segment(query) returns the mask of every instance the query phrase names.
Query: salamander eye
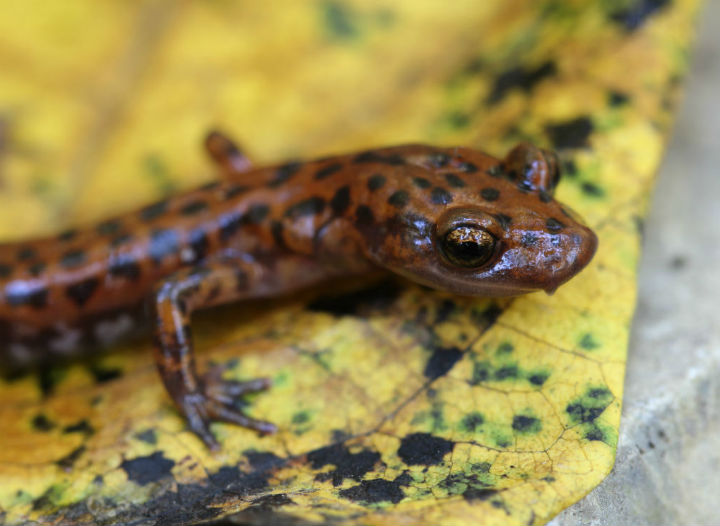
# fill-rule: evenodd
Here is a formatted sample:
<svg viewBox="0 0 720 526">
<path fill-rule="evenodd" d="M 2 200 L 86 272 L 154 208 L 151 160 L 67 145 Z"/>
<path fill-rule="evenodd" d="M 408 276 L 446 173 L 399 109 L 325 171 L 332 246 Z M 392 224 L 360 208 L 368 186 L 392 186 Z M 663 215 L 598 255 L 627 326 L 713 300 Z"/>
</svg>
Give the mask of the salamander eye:
<svg viewBox="0 0 720 526">
<path fill-rule="evenodd" d="M 494 252 L 496 241 L 494 237 L 490 233 L 483 229 L 473 225 L 459 225 L 446 233 L 442 241 L 442 251 L 448 261 L 456 265 L 469 268 L 480 267 L 488 261 Z"/>
</svg>

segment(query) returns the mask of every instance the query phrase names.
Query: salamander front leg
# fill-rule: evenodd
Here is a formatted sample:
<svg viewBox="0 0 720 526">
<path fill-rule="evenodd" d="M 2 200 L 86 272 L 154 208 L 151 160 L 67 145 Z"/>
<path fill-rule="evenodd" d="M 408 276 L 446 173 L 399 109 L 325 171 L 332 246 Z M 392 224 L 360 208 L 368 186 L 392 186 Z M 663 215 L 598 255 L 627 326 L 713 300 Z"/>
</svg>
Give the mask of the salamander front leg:
<svg viewBox="0 0 720 526">
<path fill-rule="evenodd" d="M 221 168 L 223 177 L 229 177 L 247 172 L 252 168 L 252 163 L 241 151 L 233 141 L 219 131 L 213 130 L 207 134 L 205 141 L 205 147 L 212 160 Z"/>
<path fill-rule="evenodd" d="M 277 428 L 273 424 L 253 419 L 235 407 L 235 401 L 246 394 L 267 389 L 270 385 L 270 379 L 258 379 L 242 382 L 222 380 L 217 369 L 201 377 L 197 372 L 193 353 L 190 314 L 196 309 L 224 303 L 244 297 L 259 274 L 253 264 L 240 261 L 210 263 L 182 270 L 160 283 L 154 291 L 153 306 L 155 319 L 156 363 L 166 389 L 194 432 L 213 450 L 219 446 L 209 429 L 211 421 L 221 421 L 231 423 L 267 434 L 275 432 Z"/>
</svg>

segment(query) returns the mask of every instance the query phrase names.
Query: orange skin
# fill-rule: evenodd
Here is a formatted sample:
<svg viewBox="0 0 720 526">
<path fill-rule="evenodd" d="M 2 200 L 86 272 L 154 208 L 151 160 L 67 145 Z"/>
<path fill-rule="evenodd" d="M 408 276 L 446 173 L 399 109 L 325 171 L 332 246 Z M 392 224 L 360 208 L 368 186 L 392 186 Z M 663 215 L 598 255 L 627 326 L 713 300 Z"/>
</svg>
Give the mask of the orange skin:
<svg viewBox="0 0 720 526">
<path fill-rule="evenodd" d="M 154 321 L 157 367 L 168 392 L 190 427 L 211 449 L 218 446 L 208 427 L 211 421 L 231 422 L 266 434 L 275 431 L 275 425 L 250 419 L 232 404 L 237 397 L 269 387 L 266 378 L 242 383 L 221 380 L 218 374 L 198 375 L 193 356 L 189 319 L 194 310 L 239 300 L 280 295 L 333 278 L 365 274 L 381 267 L 431 287 L 464 295 L 489 296 L 517 295 L 537 290 L 552 291 L 579 272 L 591 259 L 598 243 L 595 234 L 552 197 L 559 175 L 555 155 L 527 144 L 518 145 L 502 161 L 476 150 L 413 145 L 387 148 L 300 163 L 254 168 L 229 139 L 214 131 L 205 145 L 222 172 L 222 180 L 86 229 L 68 231 L 52 238 L 0 245 L 0 359 L 9 366 L 23 366 L 60 355 L 74 354 L 79 347 L 110 343 L 136 327 L 143 303 L 150 297 L 150 322 Z"/>
</svg>

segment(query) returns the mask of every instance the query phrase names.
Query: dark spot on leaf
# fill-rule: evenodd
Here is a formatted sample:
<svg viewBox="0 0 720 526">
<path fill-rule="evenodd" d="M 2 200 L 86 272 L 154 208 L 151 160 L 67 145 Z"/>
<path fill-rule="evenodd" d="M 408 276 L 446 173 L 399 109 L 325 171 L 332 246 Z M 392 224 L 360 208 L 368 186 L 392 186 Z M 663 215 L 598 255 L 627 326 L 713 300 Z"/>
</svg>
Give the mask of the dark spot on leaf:
<svg viewBox="0 0 720 526">
<path fill-rule="evenodd" d="M 670 0 L 632 0 L 627 6 L 614 11 L 609 15 L 611 20 L 620 24 L 628 31 L 634 31 L 643 25 L 651 15 L 671 4 Z"/>
<path fill-rule="evenodd" d="M 82 444 L 65 456 L 56 461 L 56 464 L 63 469 L 67 470 L 71 469 L 73 465 L 77 460 L 84 452 L 86 450 L 86 446 Z"/>
<path fill-rule="evenodd" d="M 462 357 L 463 355 L 462 351 L 456 347 L 442 348 L 444 347 L 435 347 L 426 365 L 424 372 L 425 377 L 429 379 L 435 379 L 447 374 Z"/>
<path fill-rule="evenodd" d="M 282 521 L 274 514 L 276 509 L 283 506 L 292 505 L 296 503 L 285 494 L 280 494 L 273 494 L 262 496 L 251 501 L 251 504 L 243 510 L 240 514 L 242 517 L 251 516 L 249 517 L 256 516 L 264 517 L 270 515 L 277 519 L 279 525 Z M 268 524 L 271 522 L 262 522 L 250 521 L 253 523 L 263 524 L 262 523 Z"/>
<path fill-rule="evenodd" d="M 487 101 L 490 105 L 496 103 L 503 99 L 512 89 L 519 89 L 529 93 L 540 81 L 555 74 L 557 70 L 555 62 L 547 61 L 537 67 L 532 69 L 528 69 L 523 67 L 515 67 L 504 72 L 498 75 L 492 88 L 487 98 Z"/>
<path fill-rule="evenodd" d="M 66 434 L 73 433 L 82 433 L 88 435 L 92 435 L 95 431 L 94 429 L 86 419 L 83 419 L 75 423 L 68 425 L 63 428 L 62 432 Z"/>
<path fill-rule="evenodd" d="M 485 421 L 484 417 L 481 413 L 477 412 L 471 412 L 463 417 L 460 423 L 462 429 L 468 432 L 475 432 L 479 427 L 483 425 Z"/>
<path fill-rule="evenodd" d="M 477 500 L 484 501 L 494 496 L 498 493 L 498 490 L 486 488 L 481 488 L 469 487 L 464 493 L 463 491 L 463 496 L 466 500 L 471 501 Z"/>
<path fill-rule="evenodd" d="M 319 312 L 326 312 L 338 316 L 353 315 L 370 310 L 377 310 L 386 308 L 393 304 L 399 295 L 401 290 L 395 282 L 391 281 L 383 281 L 383 282 L 361 290 L 337 296 L 323 296 L 316 299 L 307 305 L 308 310 Z"/>
<path fill-rule="evenodd" d="M 149 483 L 156 482 L 171 475 L 171 471 L 175 464 L 172 460 L 168 459 L 160 452 L 156 452 L 148 456 L 140 457 L 125 460 L 119 465 L 126 473 L 129 480 L 140 485 L 145 485 Z"/>
<path fill-rule="evenodd" d="M 105 383 L 116 379 L 121 377 L 123 373 L 123 370 L 117 367 L 105 367 L 98 364 L 93 364 L 88 367 L 89 371 L 92 375 L 96 383 Z"/>
<path fill-rule="evenodd" d="M 383 479 L 362 480 L 359 485 L 339 491 L 340 496 L 349 500 L 369 503 L 390 502 L 395 504 L 401 501 L 405 496 L 397 480 L 391 481 Z"/>
<path fill-rule="evenodd" d="M 540 420 L 534 417 L 523 415 L 514 415 L 512 425 L 513 430 L 522 433 L 538 433 L 541 429 L 541 424 Z"/>
<path fill-rule="evenodd" d="M 609 104 L 614 107 L 620 106 L 626 104 L 629 100 L 629 96 L 625 93 L 620 92 L 616 91 L 612 91 L 609 93 L 608 100 Z"/>
<path fill-rule="evenodd" d="M 378 452 L 367 449 L 363 449 L 353 454 L 344 444 L 336 444 L 312 451 L 306 455 L 314 470 L 319 469 L 327 465 L 334 465 L 335 469 L 325 473 L 320 473 L 315 476 L 315 480 L 322 481 L 331 480 L 334 486 L 340 486 L 344 479 L 348 478 L 360 481 L 365 474 L 373 470 L 375 465 L 381 458 Z"/>
<path fill-rule="evenodd" d="M 414 433 L 404 437 L 397 452 L 402 461 L 408 465 L 435 465 L 441 463 L 445 455 L 453 450 L 454 446 L 454 442 L 425 433 Z"/>
<path fill-rule="evenodd" d="M 147 429 L 145 431 L 139 432 L 134 435 L 136 439 L 151 445 L 157 445 L 157 435 L 154 429 Z"/>
<path fill-rule="evenodd" d="M 508 365 L 499 368 L 495 371 L 494 376 L 495 380 L 502 380 L 513 379 L 518 377 L 518 369 L 517 365 Z"/>
<path fill-rule="evenodd" d="M 585 148 L 589 146 L 589 138 L 594 128 L 592 121 L 588 116 L 584 116 L 564 122 L 546 125 L 546 132 L 549 136 L 552 143 L 556 149 L 571 148 Z"/>
<path fill-rule="evenodd" d="M 597 348 L 601 345 L 596 341 L 591 333 L 585 333 L 581 338 L 578 343 L 580 347 L 584 349 L 589 351 Z"/>
<path fill-rule="evenodd" d="M 602 197 L 605 193 L 603 189 L 591 182 L 585 182 L 581 183 L 581 190 L 586 194 L 593 197 Z"/>
<path fill-rule="evenodd" d="M 467 112 L 459 111 L 451 111 L 447 116 L 447 121 L 449 125 L 453 128 L 457 129 L 461 129 L 465 128 L 469 125 L 471 121 L 470 116 Z"/>
<path fill-rule="evenodd" d="M 546 382 L 549 377 L 549 373 L 545 372 L 536 372 L 528 375 L 528 381 L 532 384 L 538 386 L 542 386 Z"/>
<path fill-rule="evenodd" d="M 44 414 L 40 413 L 33 417 L 31 423 L 34 430 L 42 432 L 46 432 L 52 430 L 57 425 L 52 421 Z"/>
<path fill-rule="evenodd" d="M 358 35 L 358 30 L 349 7 L 341 2 L 333 1 L 327 1 L 322 4 L 324 25 L 331 37 L 338 40 L 350 40 L 354 38 Z"/>
</svg>

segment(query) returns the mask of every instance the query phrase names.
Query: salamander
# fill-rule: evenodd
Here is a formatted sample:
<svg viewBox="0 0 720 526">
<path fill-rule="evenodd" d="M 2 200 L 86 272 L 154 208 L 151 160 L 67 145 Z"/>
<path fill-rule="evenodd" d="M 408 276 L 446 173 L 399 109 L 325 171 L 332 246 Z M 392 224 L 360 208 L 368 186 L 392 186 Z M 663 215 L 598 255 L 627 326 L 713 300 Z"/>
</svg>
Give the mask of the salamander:
<svg viewBox="0 0 720 526">
<path fill-rule="evenodd" d="M 412 145 L 382 148 L 313 160 L 256 168 L 227 136 L 211 131 L 204 143 L 220 174 L 220 180 L 118 217 L 34 241 L 0 244 L 0 361 L 14 367 L 74 354 L 81 348 L 105 346 L 142 326 L 143 319 L 154 335 L 155 361 L 166 391 L 189 426 L 211 449 L 219 447 L 208 426 L 213 421 L 229 422 L 264 433 L 274 433 L 275 425 L 250 418 L 233 404 L 240 396 L 269 388 L 269 379 L 231 382 L 212 372 L 200 375 L 195 365 L 189 317 L 196 310 L 230 302 L 288 294 L 333 278 L 350 278 L 383 269 L 432 288 L 472 296 L 511 296 L 541 290 L 552 292 L 586 266 L 596 251 L 597 237 L 574 213 L 552 197 L 561 175 L 555 154 L 523 142 L 501 159 L 471 148 Z"/>
</svg>

